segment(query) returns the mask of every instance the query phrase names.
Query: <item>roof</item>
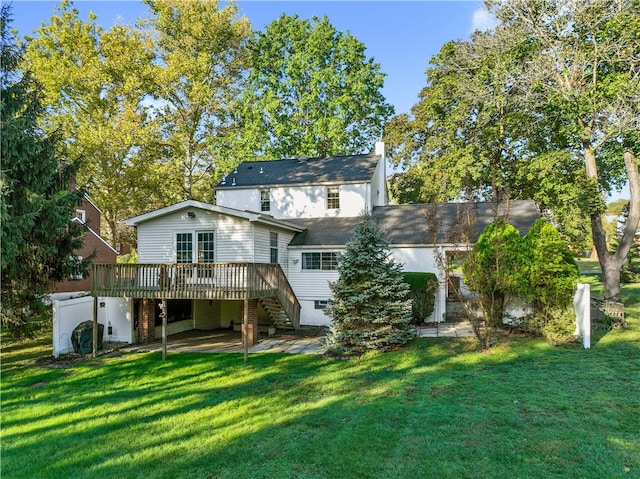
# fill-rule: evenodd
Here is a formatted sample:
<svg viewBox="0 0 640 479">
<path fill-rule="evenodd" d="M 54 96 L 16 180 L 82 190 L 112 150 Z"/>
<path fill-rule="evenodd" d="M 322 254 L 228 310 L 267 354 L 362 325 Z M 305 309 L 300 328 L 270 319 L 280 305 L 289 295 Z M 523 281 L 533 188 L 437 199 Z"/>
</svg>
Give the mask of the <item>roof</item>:
<svg viewBox="0 0 640 479">
<path fill-rule="evenodd" d="M 75 216 L 72 220 L 72 221 L 81 225 L 91 234 L 93 235 L 109 249 L 118 256 L 118 251 L 114 248 L 103 238 L 94 230 L 90 227 L 89 227 L 87 223 L 76 217 Z"/>
<path fill-rule="evenodd" d="M 295 184 L 299 185 L 312 184 L 339 184 L 368 181 L 372 179 L 381 155 L 371 154 L 302 159 L 288 159 L 269 161 L 253 161 L 243 162 L 232 172 L 225 176 L 223 180 L 216 186 L 216 190 L 225 189 L 232 189 L 282 186 Z"/>
<path fill-rule="evenodd" d="M 129 226 L 138 226 L 142 223 L 160 218 L 173 213 L 188 210 L 198 209 L 227 215 L 245 219 L 249 221 L 287 229 L 296 232 L 301 232 L 303 228 L 289 221 L 279 220 L 270 215 L 248 211 L 248 210 L 243 211 L 235 209 L 192 200 L 187 200 L 182 202 L 125 220 L 124 223 Z"/>
<path fill-rule="evenodd" d="M 478 203 L 453 203 L 385 206 L 375 207 L 372 212 L 372 217 L 391 245 L 430 245 L 437 244 L 453 244 L 464 241 L 460 225 L 464 224 L 461 219 L 467 216 L 471 218 L 469 232 L 470 242 L 475 242 L 485 227 L 497 218 L 501 217 L 523 234 L 529 230 L 535 220 L 540 218 L 540 213 L 534 202 L 530 200 L 512 201 L 508 204 L 488 202 Z M 305 228 L 304 232 L 297 233 L 289 246 L 344 246 L 349 242 L 360 219 L 356 217 L 328 217 L 293 220 L 289 221 Z"/>
</svg>

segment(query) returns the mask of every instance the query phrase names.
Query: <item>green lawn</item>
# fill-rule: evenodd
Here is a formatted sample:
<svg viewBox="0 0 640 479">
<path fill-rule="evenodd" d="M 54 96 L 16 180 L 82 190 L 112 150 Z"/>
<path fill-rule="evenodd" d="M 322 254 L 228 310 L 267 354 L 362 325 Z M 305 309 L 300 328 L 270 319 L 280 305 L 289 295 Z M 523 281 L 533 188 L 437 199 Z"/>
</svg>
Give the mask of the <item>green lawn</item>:
<svg viewBox="0 0 640 479">
<path fill-rule="evenodd" d="M 2 354 L 2 478 L 408 478 L 640 478 L 640 287 L 625 287 L 631 328 L 596 332 L 591 351 L 574 346 L 554 348 L 542 340 L 512 336 L 486 354 L 476 352 L 473 340 L 422 339 L 402 351 L 339 362 L 312 355 L 253 354 L 247 366 L 237 354 L 170 354 L 164 363 L 158 354 L 135 354 L 85 361 L 68 368 L 35 367 L 33 358 L 51 353 L 49 337 L 19 347 L 4 343 Z"/>
</svg>

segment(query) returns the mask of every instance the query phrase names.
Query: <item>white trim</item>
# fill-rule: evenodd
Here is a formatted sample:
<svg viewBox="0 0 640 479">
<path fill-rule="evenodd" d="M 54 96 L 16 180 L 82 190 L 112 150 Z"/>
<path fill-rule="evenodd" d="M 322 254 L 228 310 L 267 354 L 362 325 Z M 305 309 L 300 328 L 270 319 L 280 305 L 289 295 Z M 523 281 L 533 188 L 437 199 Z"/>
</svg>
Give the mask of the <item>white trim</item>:
<svg viewBox="0 0 640 479">
<path fill-rule="evenodd" d="M 84 223 L 78 218 L 73 217 L 72 221 L 80 224 L 85 227 L 88 231 L 98 238 L 101 242 L 114 252 L 117 256 L 119 254 L 117 250 L 114 248 L 105 240 L 99 235 L 90 227 L 85 223 Z"/>
<path fill-rule="evenodd" d="M 125 220 L 124 223 L 129 226 L 137 226 L 145 222 L 159 218 L 166 215 L 190 208 L 195 208 L 207 211 L 245 219 L 251 222 L 255 222 L 278 227 L 289 231 L 302 232 L 305 228 L 276 219 L 269 215 L 262 214 L 245 210 L 243 211 L 231 208 L 206 203 L 193 200 L 187 200 L 182 202 Z"/>
</svg>

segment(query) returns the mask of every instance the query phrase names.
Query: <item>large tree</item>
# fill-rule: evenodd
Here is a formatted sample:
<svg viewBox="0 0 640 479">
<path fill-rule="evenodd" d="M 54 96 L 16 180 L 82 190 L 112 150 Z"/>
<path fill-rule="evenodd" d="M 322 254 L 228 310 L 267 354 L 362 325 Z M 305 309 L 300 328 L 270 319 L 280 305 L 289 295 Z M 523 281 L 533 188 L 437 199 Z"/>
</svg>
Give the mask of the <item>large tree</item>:
<svg viewBox="0 0 640 479">
<path fill-rule="evenodd" d="M 96 23 L 97 17 L 92 13 L 86 21 L 81 20 L 78 11 L 66 0 L 58 7 L 48 24 L 42 24 L 33 37 L 28 36 L 24 67 L 30 70 L 43 87 L 46 114 L 40 123 L 49 132 L 56 131 L 67 140 L 65 144 L 69 157 L 83 159 L 78 172 L 78 183 L 87 187 L 94 202 L 101 207 L 111 243 L 119 242 L 118 225 L 122 218 L 136 214 L 143 210 L 170 202 L 180 197 L 166 188 L 166 166 L 158 161 L 159 123 L 149 99 L 155 69 L 153 62 L 154 56 L 150 36 L 139 30 L 125 26 L 117 25 L 106 31 Z"/>
<path fill-rule="evenodd" d="M 511 0 L 488 3 L 500 21 L 494 31 L 474 34 L 470 40 L 447 45 L 434 60 L 432 69 L 428 71 L 428 84 L 410 117 L 395 118 L 387 134 L 395 162 L 407 162 L 411 167 L 399 183 L 416 184 L 415 177 L 426 179 L 418 192 L 426 198 L 449 199 L 466 190 L 499 199 L 504 193 L 513 198 L 534 198 L 565 235 L 576 244 L 585 241 L 585 233 L 589 233 L 597 250 L 604 277 L 605 297 L 620 299 L 619 275 L 640 217 L 640 190 L 637 158 L 640 145 L 637 132 L 640 127 L 640 3 L 636 0 L 604 0 L 544 1 Z M 628 180 L 631 195 L 630 222 L 616 253 L 609 253 L 602 223 L 605 195 Z M 589 231 L 584 231 L 583 224 L 590 225 Z"/>
<path fill-rule="evenodd" d="M 18 65 L 22 53 L 9 29 L 10 9 L 4 4 L 0 13 L 1 43 L 0 83 L 1 145 L 2 166 L 0 174 L 1 267 L 2 323 L 18 337 L 28 335 L 30 331 L 27 320 L 42 304 L 40 300 L 52 282 L 66 277 L 78 263 L 73 251 L 82 245 L 82 229 L 71 220 L 73 210 L 81 197 L 81 192 L 72 188 L 74 169 L 60 160 L 60 138 L 47 135 L 39 128 L 38 121 L 43 113 L 40 89 L 29 72 L 20 72 Z"/>
<path fill-rule="evenodd" d="M 242 77 L 247 67 L 245 44 L 252 32 L 248 19 L 239 17 L 235 3 L 229 2 L 222 8 L 217 1 L 147 0 L 154 15 L 150 22 L 154 32 L 157 58 L 160 67 L 155 77 L 158 109 L 163 123 L 163 144 L 169 157 L 174 165 L 171 172 L 174 190 L 180 189 L 182 198 L 194 198 L 207 201 L 213 201 L 213 187 L 215 179 L 222 174 L 229 163 L 227 158 L 216 147 L 220 142 L 220 138 L 229 135 L 229 131 L 235 131 L 234 119 L 231 113 L 240 90 Z"/>
<path fill-rule="evenodd" d="M 349 33 L 339 32 L 326 17 L 308 20 L 284 14 L 256 35 L 250 45 L 251 69 L 244 89 L 238 114 L 238 120 L 242 127 L 242 134 L 231 143 L 231 154 L 239 159 L 246 155 L 277 159 L 289 157 L 337 155 L 369 152 L 381 135 L 385 124 L 393 113 L 393 108 L 386 101 L 381 91 L 384 77 L 379 64 L 365 55 L 365 45 Z"/>
<path fill-rule="evenodd" d="M 528 2 L 524 0 L 513 0 L 508 2 L 496 2 L 495 11 L 505 30 L 518 32 L 519 41 L 534 44 L 536 56 L 528 63 L 519 81 L 526 86 L 528 106 L 545 122 L 557 125 L 566 139 L 565 150 L 579 155 L 583 162 L 581 187 L 583 212 L 589 217 L 593 242 L 597 252 L 603 276 L 605 298 L 620 300 L 620 272 L 633 241 L 640 216 L 640 184 L 638 170 L 640 115 L 640 3 L 636 0 L 589 0 Z M 630 199 L 628 222 L 615 252 L 608 252 L 606 234 L 603 226 L 604 196 L 623 180 L 629 183 Z M 553 152 L 559 145 L 550 143 L 546 153 Z"/>
</svg>

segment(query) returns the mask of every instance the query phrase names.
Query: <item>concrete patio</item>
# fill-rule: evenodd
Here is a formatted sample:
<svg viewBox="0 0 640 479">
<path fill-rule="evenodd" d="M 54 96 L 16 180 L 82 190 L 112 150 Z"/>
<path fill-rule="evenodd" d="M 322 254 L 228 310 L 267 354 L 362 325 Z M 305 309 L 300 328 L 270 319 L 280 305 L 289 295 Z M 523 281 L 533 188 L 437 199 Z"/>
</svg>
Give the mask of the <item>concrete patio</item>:
<svg viewBox="0 0 640 479">
<path fill-rule="evenodd" d="M 169 336 L 167 342 L 167 352 L 212 353 L 240 353 L 244 351 L 242 344 L 241 333 L 228 330 L 215 330 L 211 331 L 193 330 Z M 321 354 L 325 352 L 324 336 L 327 328 L 315 327 L 302 327 L 299 331 L 285 331 L 273 337 L 261 339 L 258 343 L 249 348 L 249 353 L 266 352 L 281 352 L 295 354 Z M 140 345 L 133 345 L 122 348 L 123 351 L 138 352 L 162 352 L 162 340 L 157 340 L 152 343 Z"/>
<path fill-rule="evenodd" d="M 167 346 L 168 352 L 209 353 L 243 353 L 242 341 L 240 333 L 229 330 L 217 330 L 209 331 L 193 330 L 169 336 Z M 297 354 L 323 354 L 326 350 L 324 338 L 328 328 L 307 326 L 295 331 L 284 331 L 273 337 L 261 339 L 258 343 L 249 348 L 249 353 L 270 352 Z M 471 324 L 465 320 L 460 322 L 445 322 L 417 328 L 417 337 L 423 338 L 434 337 L 470 337 L 474 335 Z M 141 345 L 132 345 L 121 348 L 125 351 L 136 352 L 162 352 L 162 344 L 159 339 L 152 343 Z"/>
</svg>

